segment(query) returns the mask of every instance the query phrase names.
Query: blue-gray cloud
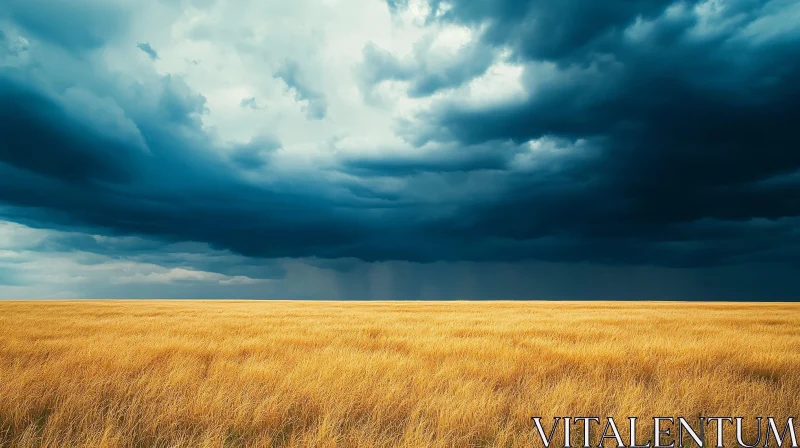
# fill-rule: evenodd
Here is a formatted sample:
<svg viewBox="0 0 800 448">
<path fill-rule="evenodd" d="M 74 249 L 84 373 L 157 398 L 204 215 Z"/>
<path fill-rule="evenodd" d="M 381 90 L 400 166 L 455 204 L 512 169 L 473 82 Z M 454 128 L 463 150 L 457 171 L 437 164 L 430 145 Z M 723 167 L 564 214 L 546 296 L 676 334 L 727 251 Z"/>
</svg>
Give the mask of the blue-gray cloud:
<svg viewBox="0 0 800 448">
<path fill-rule="evenodd" d="M 128 28 L 127 9 L 130 4 L 122 1 L 90 0 L 75 1 L 65 0 L 6 0 L 0 6 L 0 17 L 7 17 L 16 24 L 45 41 L 76 51 L 89 50 L 101 47 L 108 41 L 124 32 Z"/>
<path fill-rule="evenodd" d="M 27 43 L 20 39 L 13 39 L 0 29 L 0 57 L 8 56 L 17 57 L 27 51 Z"/>
<path fill-rule="evenodd" d="M 113 104 L 104 104 L 109 110 L 118 110 L 131 129 L 117 132 L 104 121 L 96 122 L 86 107 L 71 107 L 72 97 L 31 83 L 25 69 L 3 68 L 0 72 L 0 115 L 7 124 L 0 133 L 0 200 L 18 211 L 18 222 L 59 227 L 101 227 L 105 232 L 151 235 L 170 241 L 201 241 L 254 256 L 296 256 L 304 252 L 334 253 L 357 238 L 360 229 L 352 223 L 352 212 L 336 210 L 339 205 L 301 184 L 285 185 L 276 191 L 248 183 L 224 158 L 225 151 L 215 148 L 201 128 L 200 116 L 205 112 L 205 100 L 176 76 L 153 76 L 146 84 L 106 85 L 103 72 L 93 72 L 97 82 L 107 88 L 103 95 L 113 95 Z M 276 142 L 257 140 L 233 157 L 241 163 L 253 163 L 253 151 L 274 151 Z M 298 245 L 312 249 L 297 251 Z M 87 84 L 93 80 L 80 79 Z"/>
<path fill-rule="evenodd" d="M 215 250 L 202 243 L 185 242 L 166 244 L 160 240 L 138 237 L 101 237 L 78 232 L 74 233 L 52 233 L 33 244 L 22 247 L 26 250 L 38 253 L 78 253 L 82 255 L 75 258 L 78 263 L 88 265 L 116 260 L 134 263 L 153 265 L 169 269 L 180 268 L 223 274 L 229 276 L 246 276 L 252 279 L 273 279 L 282 278 L 285 274 L 285 269 L 278 261 L 240 256 L 227 251 Z"/>
<path fill-rule="evenodd" d="M 137 46 L 140 50 L 146 54 L 152 60 L 156 60 L 160 59 L 160 58 L 156 50 L 148 43 L 138 43 Z"/>
<path fill-rule="evenodd" d="M 244 169 L 257 169 L 263 167 L 267 162 L 270 154 L 281 148 L 281 144 L 277 137 L 269 135 L 266 135 L 251 139 L 248 143 L 236 145 L 233 149 L 230 156 L 231 160 L 240 167 Z"/>
<path fill-rule="evenodd" d="M 257 102 L 255 97 L 248 97 L 250 98 L 245 98 L 240 101 L 240 107 L 245 108 L 249 108 L 253 110 L 257 110 L 262 108 L 263 107 L 259 106 Z"/>
<path fill-rule="evenodd" d="M 557 170 L 550 160 L 515 176 L 506 195 L 490 202 L 466 205 L 448 221 L 435 224 L 441 235 L 452 235 L 455 228 L 465 241 L 496 241 L 483 249 L 524 256 L 533 252 L 548 259 L 576 260 L 589 258 L 674 265 L 697 265 L 754 258 L 796 259 L 798 239 L 792 228 L 800 211 L 800 184 L 790 174 L 800 170 L 800 155 L 791 149 L 800 145 L 793 123 L 800 119 L 800 91 L 795 80 L 800 73 L 800 33 L 777 25 L 798 10 L 794 2 L 646 2 L 609 5 L 586 2 L 501 2 L 481 3 L 457 1 L 436 20 L 488 27 L 483 39 L 488 45 L 509 46 L 526 69 L 522 79 L 529 95 L 482 107 L 465 107 L 455 102 L 441 101 L 406 124 L 405 135 L 419 144 L 431 141 L 448 142 L 465 146 L 497 141 L 523 142 L 547 137 L 588 144 L 557 159 Z M 432 2 L 432 18 L 439 4 Z"/>
<path fill-rule="evenodd" d="M 35 16 L 25 2 L 13 1 L 0 7 L 2 15 L 33 40 L 25 63 L 0 65 L 0 201 L 4 218 L 36 226 L 118 237 L 137 236 L 149 241 L 141 249 L 102 244 L 90 236 L 45 242 L 36 250 L 69 250 L 134 257 L 168 267 L 194 267 L 233 276 L 238 268 L 254 279 L 281 276 L 271 265 L 264 269 L 257 260 L 285 258 L 429 261 L 539 261 L 692 268 L 731 264 L 777 262 L 795 269 L 800 258 L 800 236 L 796 231 L 800 214 L 800 140 L 794 128 L 800 117 L 800 33 L 781 22 L 798 11 L 793 1 L 729 1 L 720 9 L 710 3 L 653 1 L 606 4 L 578 1 L 455 2 L 445 11 L 433 0 L 430 20 L 472 27 L 477 40 L 460 55 L 434 71 L 423 56 L 405 61 L 373 46 L 364 48 L 364 64 L 356 69 L 364 90 L 389 79 L 409 81 L 409 96 L 423 96 L 462 85 L 481 74 L 507 49 L 506 62 L 523 67 L 522 94 L 505 100 L 465 103 L 458 97 L 432 95 L 430 107 L 398 123 L 399 132 L 417 149 L 350 152 L 333 146 L 315 173 L 269 170 L 282 145 L 276 137 L 260 137 L 243 144 L 223 142 L 203 125 L 209 106 L 203 92 L 194 91 L 181 76 L 142 72 L 131 80 L 86 53 L 114 39 L 124 20 L 115 2 L 94 11 L 58 1 L 55 8 L 86 29 Z M 327 97 L 298 62 L 289 60 L 274 72 L 306 107 L 309 119 L 323 119 L 328 113 Z M 214 264 L 208 260 L 191 263 L 153 248 L 189 241 L 238 257 Z M 256 106 L 253 98 L 241 101 L 242 108 Z"/>
<path fill-rule="evenodd" d="M 375 87 L 385 81 L 405 81 L 409 83 L 408 94 L 412 97 L 428 96 L 444 89 L 458 87 L 484 73 L 491 65 L 495 58 L 495 52 L 492 47 L 479 42 L 466 45 L 456 51 L 455 55 L 440 55 L 431 50 L 431 39 L 426 39 L 416 46 L 413 58 L 402 60 L 371 42 L 363 48 L 363 61 L 356 69 L 363 95 L 370 100 Z"/>
<path fill-rule="evenodd" d="M 404 177 L 427 173 L 445 173 L 460 172 L 465 173 L 484 170 L 503 171 L 510 169 L 509 165 L 512 161 L 513 157 L 525 150 L 512 143 L 496 143 L 490 144 L 481 144 L 472 146 L 446 145 L 421 151 L 398 153 L 382 153 L 371 155 L 363 155 L 341 156 L 340 161 L 339 171 L 362 176 L 373 176 Z"/>
<path fill-rule="evenodd" d="M 311 85 L 307 79 L 305 74 L 297 62 L 293 60 L 287 60 L 282 65 L 274 74 L 274 77 L 282 79 L 289 89 L 293 91 L 297 99 L 303 101 L 307 101 L 306 114 L 309 119 L 324 119 L 327 113 L 328 103 L 325 96 Z"/>
<path fill-rule="evenodd" d="M 0 266 L 0 286 L 22 286 L 26 283 L 20 279 L 17 271 L 13 268 L 5 267 Z"/>
</svg>

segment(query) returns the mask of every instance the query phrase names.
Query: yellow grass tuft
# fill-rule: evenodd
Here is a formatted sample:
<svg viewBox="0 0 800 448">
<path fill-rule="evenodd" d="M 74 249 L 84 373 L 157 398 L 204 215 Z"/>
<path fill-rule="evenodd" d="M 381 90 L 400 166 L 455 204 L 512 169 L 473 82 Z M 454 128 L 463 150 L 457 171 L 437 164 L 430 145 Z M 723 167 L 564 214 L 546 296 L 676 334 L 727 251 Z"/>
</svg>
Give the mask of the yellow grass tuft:
<svg viewBox="0 0 800 448">
<path fill-rule="evenodd" d="M 652 416 L 776 416 L 800 416 L 800 304 L 577 303 L 449 302 L 440 303 L 137 301 L 94 302 L 0 302 L 0 447 L 264 447 L 515 447 L 540 446 L 530 416 L 613 416 L 626 425 L 626 416 L 640 416 L 644 431 Z"/>
</svg>

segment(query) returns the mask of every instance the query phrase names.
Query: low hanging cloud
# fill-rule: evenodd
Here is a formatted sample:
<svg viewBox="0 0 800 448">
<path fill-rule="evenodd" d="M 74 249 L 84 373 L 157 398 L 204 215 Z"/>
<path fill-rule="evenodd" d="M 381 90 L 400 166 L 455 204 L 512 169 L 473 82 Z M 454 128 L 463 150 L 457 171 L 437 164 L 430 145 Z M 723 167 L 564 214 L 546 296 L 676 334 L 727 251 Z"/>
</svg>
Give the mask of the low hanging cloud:
<svg viewBox="0 0 800 448">
<path fill-rule="evenodd" d="M 231 284 L 255 284 L 267 281 L 263 279 L 255 279 L 244 276 L 227 276 L 217 273 L 202 271 L 190 270 L 182 268 L 173 268 L 164 272 L 153 272 L 145 274 L 139 273 L 129 276 L 124 276 L 114 279 L 116 283 L 124 284 L 133 283 L 155 283 L 168 284 L 178 282 L 210 282 L 224 285 Z"/>
</svg>

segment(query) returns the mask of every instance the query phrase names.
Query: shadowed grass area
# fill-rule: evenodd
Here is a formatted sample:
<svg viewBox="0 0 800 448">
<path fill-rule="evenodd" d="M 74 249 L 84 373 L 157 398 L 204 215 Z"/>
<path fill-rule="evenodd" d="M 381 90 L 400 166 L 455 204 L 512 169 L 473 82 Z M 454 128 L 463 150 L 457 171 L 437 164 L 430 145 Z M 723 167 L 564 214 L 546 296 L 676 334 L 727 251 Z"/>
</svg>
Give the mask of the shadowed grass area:
<svg viewBox="0 0 800 448">
<path fill-rule="evenodd" d="M 551 302 L 357 302 L 89 301 L 85 302 L 0 302 L 0 447 L 224 447 L 228 446 L 401 447 L 540 446 L 530 416 L 612 416 L 622 423 L 629 416 L 641 416 L 642 433 L 650 432 L 651 416 L 774 416 L 783 419 L 800 413 L 800 304 Z M 756 431 L 750 417 L 746 428 Z"/>
</svg>

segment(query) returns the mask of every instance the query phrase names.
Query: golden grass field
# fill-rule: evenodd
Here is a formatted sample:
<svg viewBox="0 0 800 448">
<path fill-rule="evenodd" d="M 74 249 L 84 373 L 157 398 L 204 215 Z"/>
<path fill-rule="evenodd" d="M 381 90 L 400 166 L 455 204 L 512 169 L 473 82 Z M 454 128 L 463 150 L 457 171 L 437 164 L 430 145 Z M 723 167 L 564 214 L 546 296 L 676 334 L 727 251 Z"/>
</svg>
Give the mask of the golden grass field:
<svg viewBox="0 0 800 448">
<path fill-rule="evenodd" d="M 0 447 L 269 447 L 508 447 L 541 446 L 530 416 L 615 416 L 625 424 L 629 415 L 642 417 L 643 432 L 652 416 L 776 416 L 800 416 L 800 304 L 730 304 L 575 302 L 377 302 L 86 301 L 82 302 L 0 302 Z"/>
</svg>

